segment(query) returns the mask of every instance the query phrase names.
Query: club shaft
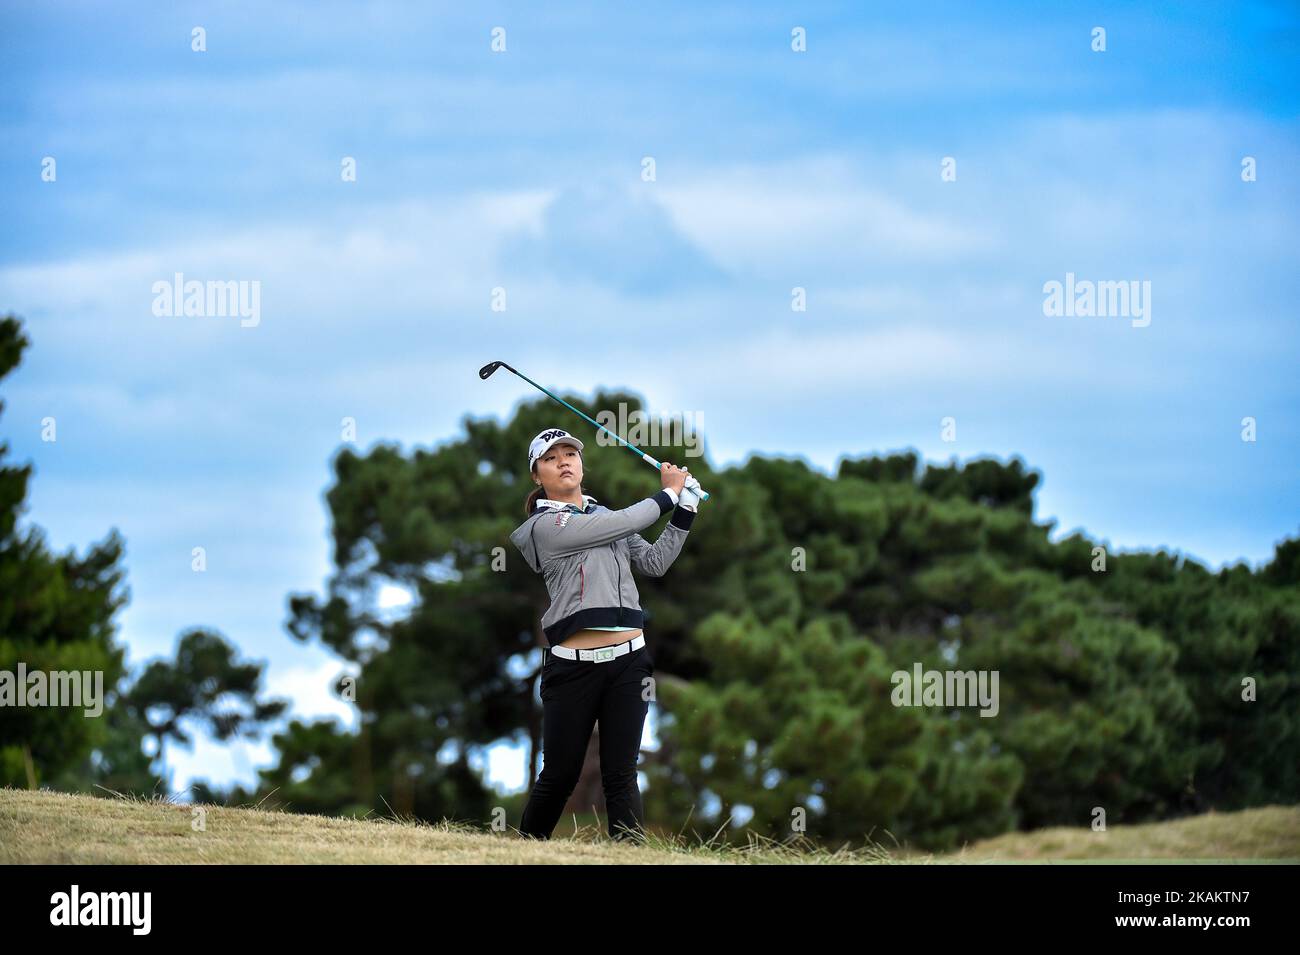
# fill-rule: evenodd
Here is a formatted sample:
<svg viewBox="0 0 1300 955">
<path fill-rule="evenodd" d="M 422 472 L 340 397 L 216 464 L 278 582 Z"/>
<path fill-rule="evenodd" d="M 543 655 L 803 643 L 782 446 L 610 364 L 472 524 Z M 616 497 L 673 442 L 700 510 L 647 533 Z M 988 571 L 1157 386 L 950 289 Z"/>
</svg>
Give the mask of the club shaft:
<svg viewBox="0 0 1300 955">
<path fill-rule="evenodd" d="M 600 424 L 577 408 L 545 388 L 527 376 L 507 364 L 502 363 L 502 367 L 506 368 L 541 391 L 562 404 L 596 427 L 613 437 L 630 451 L 652 466 L 658 471 L 661 467 L 661 462 L 636 447 L 617 434 Z M 696 492 L 701 501 L 709 500 L 709 495 L 701 489 Z"/>
</svg>

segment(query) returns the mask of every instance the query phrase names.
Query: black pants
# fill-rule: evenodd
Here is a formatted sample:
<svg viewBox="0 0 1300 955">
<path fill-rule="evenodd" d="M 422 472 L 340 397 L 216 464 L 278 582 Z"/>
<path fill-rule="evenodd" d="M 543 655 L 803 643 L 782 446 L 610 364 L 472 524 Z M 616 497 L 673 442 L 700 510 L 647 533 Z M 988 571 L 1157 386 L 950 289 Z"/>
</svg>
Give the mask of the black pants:
<svg viewBox="0 0 1300 955">
<path fill-rule="evenodd" d="M 637 780 L 637 764 L 645 718 L 648 712 L 654 666 L 648 647 L 644 646 L 605 662 L 565 659 L 545 650 L 540 692 L 543 703 L 543 767 L 532 789 L 522 817 L 520 833 L 536 838 L 549 839 L 579 778 L 594 725 L 599 722 L 600 763 L 610 836 L 619 841 L 643 832 L 643 807 Z"/>
</svg>

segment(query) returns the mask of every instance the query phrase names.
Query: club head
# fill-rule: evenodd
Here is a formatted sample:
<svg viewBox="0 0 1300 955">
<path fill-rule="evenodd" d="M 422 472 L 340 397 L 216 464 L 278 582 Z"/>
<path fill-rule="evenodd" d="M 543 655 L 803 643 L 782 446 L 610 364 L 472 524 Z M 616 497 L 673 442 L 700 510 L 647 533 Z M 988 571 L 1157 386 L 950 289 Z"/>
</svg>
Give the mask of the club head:
<svg viewBox="0 0 1300 955">
<path fill-rule="evenodd" d="M 505 363 L 498 361 L 494 361 L 482 367 L 479 372 L 480 378 L 485 380 L 491 376 L 491 375 Z"/>
</svg>

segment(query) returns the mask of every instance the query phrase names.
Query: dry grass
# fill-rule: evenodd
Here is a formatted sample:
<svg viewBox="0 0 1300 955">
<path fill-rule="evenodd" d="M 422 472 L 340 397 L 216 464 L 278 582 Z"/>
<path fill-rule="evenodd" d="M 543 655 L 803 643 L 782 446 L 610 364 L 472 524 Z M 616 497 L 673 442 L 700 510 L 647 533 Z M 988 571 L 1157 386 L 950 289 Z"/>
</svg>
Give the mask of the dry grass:
<svg viewBox="0 0 1300 955">
<path fill-rule="evenodd" d="M 1300 861 L 1300 806 L 1273 806 L 1228 813 L 1209 812 L 1196 816 L 1156 823 L 1113 826 L 1101 833 L 1087 828 L 1058 827 L 1027 832 L 1007 833 L 975 844 L 946 858 L 959 862 L 1076 860 L 1081 861 L 1225 861 L 1258 860 Z"/>
<path fill-rule="evenodd" d="M 618 844 L 595 826 L 577 831 L 562 822 L 557 838 L 545 843 L 522 838 L 515 832 L 495 833 L 462 823 L 375 817 L 363 820 L 317 816 L 254 808 L 205 807 L 205 830 L 193 829 L 194 807 L 157 797 L 112 797 L 0 788 L 0 863 L 218 864 L 223 863 L 544 864 L 927 864 L 1085 860 L 1300 859 L 1300 807 L 1275 807 L 1140 826 L 1116 826 L 1106 833 L 1066 828 L 1004 835 L 942 857 L 876 846 L 863 849 L 825 849 L 802 839 L 783 843 L 752 836 L 745 846 L 728 846 L 713 838 L 650 835 L 643 845 Z"/>
</svg>

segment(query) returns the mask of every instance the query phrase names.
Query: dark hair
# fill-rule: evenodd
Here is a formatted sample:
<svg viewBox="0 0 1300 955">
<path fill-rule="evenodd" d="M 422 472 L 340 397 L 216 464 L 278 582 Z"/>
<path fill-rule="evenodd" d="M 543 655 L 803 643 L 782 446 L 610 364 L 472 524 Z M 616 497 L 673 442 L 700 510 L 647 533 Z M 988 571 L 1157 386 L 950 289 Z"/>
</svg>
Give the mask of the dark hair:
<svg viewBox="0 0 1300 955">
<path fill-rule="evenodd" d="M 528 495 L 525 501 L 524 506 L 525 517 L 531 516 L 538 500 L 546 493 L 544 486 L 539 484 Z M 587 490 L 584 484 L 580 484 L 580 493 L 585 494 Z M 536 472 L 536 464 L 535 462 L 530 473 L 535 476 Z M 581 450 L 579 454 L 581 459 Z"/>
<path fill-rule="evenodd" d="M 545 492 L 544 486 L 538 485 L 528 495 L 525 502 L 524 509 L 526 517 L 531 516 L 538 500 Z"/>
</svg>

